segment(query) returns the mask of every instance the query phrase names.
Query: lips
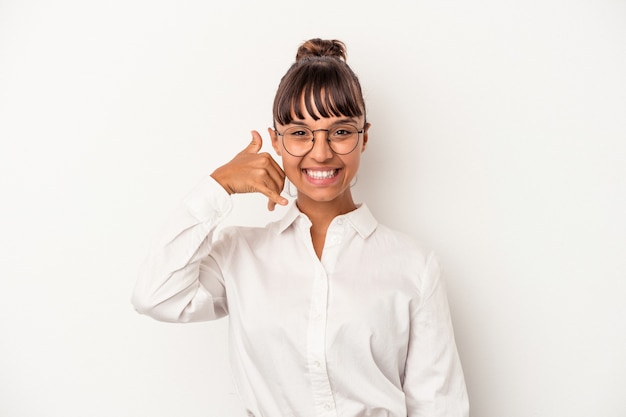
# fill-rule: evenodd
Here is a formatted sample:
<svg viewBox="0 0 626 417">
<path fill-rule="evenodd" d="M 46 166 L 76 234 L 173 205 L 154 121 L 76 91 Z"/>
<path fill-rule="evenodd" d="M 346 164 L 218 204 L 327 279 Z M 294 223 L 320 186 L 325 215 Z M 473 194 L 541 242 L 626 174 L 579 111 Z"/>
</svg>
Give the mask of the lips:
<svg viewBox="0 0 626 417">
<path fill-rule="evenodd" d="M 334 178 L 339 173 L 339 169 L 328 169 L 324 170 L 316 169 L 303 169 L 302 171 L 308 176 L 313 179 L 318 180 L 324 180 Z"/>
</svg>

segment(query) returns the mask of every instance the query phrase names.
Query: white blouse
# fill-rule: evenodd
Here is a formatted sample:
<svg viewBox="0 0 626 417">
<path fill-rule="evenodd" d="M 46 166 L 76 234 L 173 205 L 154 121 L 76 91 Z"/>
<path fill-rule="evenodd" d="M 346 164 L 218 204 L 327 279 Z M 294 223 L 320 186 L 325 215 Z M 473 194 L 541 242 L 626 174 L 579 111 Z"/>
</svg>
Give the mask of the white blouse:
<svg viewBox="0 0 626 417">
<path fill-rule="evenodd" d="M 271 223 L 264 228 L 228 227 L 215 236 L 216 227 L 232 208 L 231 197 L 211 177 L 207 177 L 188 196 L 173 214 L 152 248 L 141 270 L 132 300 L 137 311 L 162 321 L 185 322 L 217 319 L 229 314 L 231 362 L 235 385 L 250 417 L 414 417 L 468 417 L 468 400 L 462 369 L 457 352 L 445 290 L 435 256 L 422 251 L 409 237 L 378 224 L 366 206 L 335 218 L 328 229 L 321 261 L 317 258 L 311 241 L 309 220 L 293 203 L 282 220 Z"/>
</svg>

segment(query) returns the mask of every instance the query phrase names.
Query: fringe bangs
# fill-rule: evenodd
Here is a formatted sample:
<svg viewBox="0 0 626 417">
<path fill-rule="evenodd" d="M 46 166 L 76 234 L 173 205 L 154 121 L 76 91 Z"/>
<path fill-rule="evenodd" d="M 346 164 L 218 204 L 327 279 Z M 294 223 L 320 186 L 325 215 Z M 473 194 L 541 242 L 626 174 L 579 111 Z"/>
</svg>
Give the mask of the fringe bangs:
<svg viewBox="0 0 626 417">
<path fill-rule="evenodd" d="M 306 112 L 315 120 L 325 117 L 358 117 L 364 115 L 365 108 L 359 83 L 352 71 L 344 64 L 336 60 L 319 60 L 308 65 L 299 65 L 299 68 L 292 68 L 282 80 L 277 93 L 274 105 L 274 118 L 280 125 L 287 125 L 295 119 L 303 119 Z"/>
</svg>

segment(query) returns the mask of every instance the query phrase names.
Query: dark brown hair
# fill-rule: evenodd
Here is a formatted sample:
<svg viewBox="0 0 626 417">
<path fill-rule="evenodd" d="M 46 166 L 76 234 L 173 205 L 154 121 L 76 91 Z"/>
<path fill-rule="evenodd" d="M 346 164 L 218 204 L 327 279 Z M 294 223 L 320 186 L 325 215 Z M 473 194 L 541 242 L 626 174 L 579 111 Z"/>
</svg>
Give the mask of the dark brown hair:
<svg viewBox="0 0 626 417">
<path fill-rule="evenodd" d="M 296 61 L 282 78 L 276 94 L 273 106 L 273 116 L 275 121 L 283 125 L 290 124 L 295 118 L 302 119 L 305 111 L 316 120 L 322 117 L 342 116 L 351 117 L 365 116 L 365 106 L 361 88 L 358 78 L 346 63 L 347 53 L 343 42 L 336 40 L 324 40 L 316 38 L 304 42 L 299 48 L 296 55 Z M 304 110 L 301 102 L 304 96 Z"/>
</svg>

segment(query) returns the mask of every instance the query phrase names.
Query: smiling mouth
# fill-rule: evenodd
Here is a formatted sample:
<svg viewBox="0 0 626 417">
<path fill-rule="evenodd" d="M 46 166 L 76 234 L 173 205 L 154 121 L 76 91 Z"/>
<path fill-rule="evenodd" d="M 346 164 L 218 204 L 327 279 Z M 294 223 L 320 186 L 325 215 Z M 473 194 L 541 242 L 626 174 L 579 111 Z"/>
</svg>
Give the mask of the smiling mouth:
<svg viewBox="0 0 626 417">
<path fill-rule="evenodd" d="M 338 174 L 340 170 L 339 169 L 319 170 L 315 170 L 303 169 L 302 171 L 308 176 L 314 179 L 319 179 L 317 180 L 325 179 L 329 179 L 334 177 Z"/>
</svg>

